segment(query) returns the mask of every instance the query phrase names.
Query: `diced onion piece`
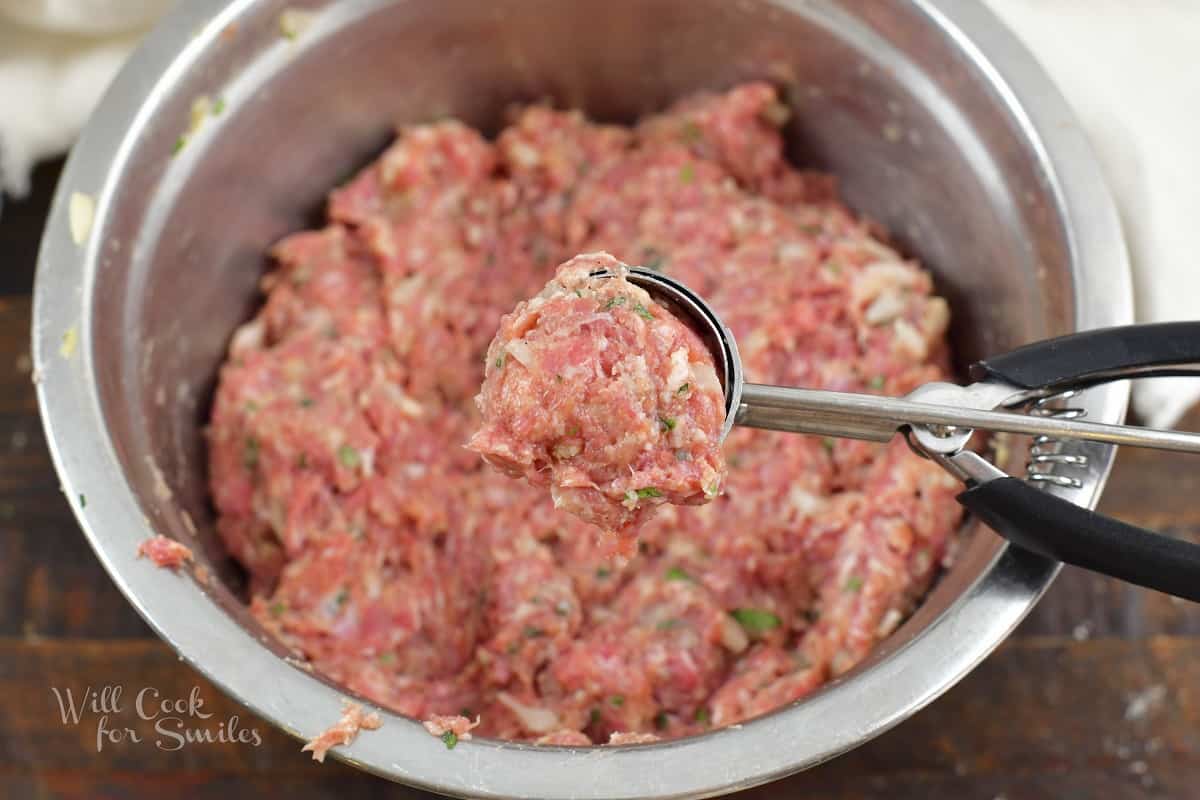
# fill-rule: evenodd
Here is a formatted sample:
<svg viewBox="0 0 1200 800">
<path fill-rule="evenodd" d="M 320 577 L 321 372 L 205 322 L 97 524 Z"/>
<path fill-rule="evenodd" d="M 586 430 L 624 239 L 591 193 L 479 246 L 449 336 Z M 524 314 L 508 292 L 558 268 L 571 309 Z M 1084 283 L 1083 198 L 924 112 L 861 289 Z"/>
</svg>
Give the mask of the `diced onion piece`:
<svg viewBox="0 0 1200 800">
<path fill-rule="evenodd" d="M 544 708 L 526 705 L 517 700 L 506 692 L 497 693 L 497 699 L 511 710 L 515 714 L 526 729 L 534 733 L 541 734 L 549 733 L 562 727 L 560 720 L 554 712 Z"/>
<path fill-rule="evenodd" d="M 527 368 L 531 369 L 537 360 L 530 346 L 523 341 L 518 339 L 508 342 L 505 346 L 505 350 L 515 359 Z"/>
</svg>

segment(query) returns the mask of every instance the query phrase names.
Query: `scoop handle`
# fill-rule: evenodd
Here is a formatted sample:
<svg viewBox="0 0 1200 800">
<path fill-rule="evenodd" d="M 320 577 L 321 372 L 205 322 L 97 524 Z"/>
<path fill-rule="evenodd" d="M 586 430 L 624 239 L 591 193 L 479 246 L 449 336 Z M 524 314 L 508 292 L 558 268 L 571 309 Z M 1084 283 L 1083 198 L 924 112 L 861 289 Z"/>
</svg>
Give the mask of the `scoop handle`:
<svg viewBox="0 0 1200 800">
<path fill-rule="evenodd" d="M 1035 488 L 1017 478 L 1003 477 L 978 484 L 958 495 L 959 502 L 1013 544 L 1042 555 L 1135 584 L 1194 601 L 1200 601 L 1200 545 L 1145 530 L 1084 508 Z"/>
<path fill-rule="evenodd" d="M 1079 388 L 1121 379 L 1168 376 L 1200 376 L 1200 321 L 1188 321 L 1121 326 L 1087 331 L 1033 343 L 975 363 L 970 370 L 973 380 L 997 379 L 1025 389 Z"/>
</svg>

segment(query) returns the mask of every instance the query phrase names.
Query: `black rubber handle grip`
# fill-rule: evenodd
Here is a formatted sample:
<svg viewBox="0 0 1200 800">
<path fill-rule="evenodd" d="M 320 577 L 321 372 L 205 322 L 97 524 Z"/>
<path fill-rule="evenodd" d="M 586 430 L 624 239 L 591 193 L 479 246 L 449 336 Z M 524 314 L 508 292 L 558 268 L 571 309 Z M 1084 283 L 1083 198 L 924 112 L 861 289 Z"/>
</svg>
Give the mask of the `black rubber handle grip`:
<svg viewBox="0 0 1200 800">
<path fill-rule="evenodd" d="M 1015 477 L 997 479 L 972 487 L 958 496 L 959 502 L 1012 543 L 1039 554 L 1139 585 L 1194 601 L 1200 601 L 1200 545 L 1144 530 L 1080 507 L 1036 488 Z"/>
<path fill-rule="evenodd" d="M 973 380 L 996 378 L 1026 389 L 1051 388 L 1057 386 L 1085 386 L 1123 378 L 1177 375 L 1200 375 L 1200 323 L 1191 321 L 1122 326 L 1088 331 L 1033 343 L 1004 354 L 980 361 L 970 367 Z"/>
</svg>

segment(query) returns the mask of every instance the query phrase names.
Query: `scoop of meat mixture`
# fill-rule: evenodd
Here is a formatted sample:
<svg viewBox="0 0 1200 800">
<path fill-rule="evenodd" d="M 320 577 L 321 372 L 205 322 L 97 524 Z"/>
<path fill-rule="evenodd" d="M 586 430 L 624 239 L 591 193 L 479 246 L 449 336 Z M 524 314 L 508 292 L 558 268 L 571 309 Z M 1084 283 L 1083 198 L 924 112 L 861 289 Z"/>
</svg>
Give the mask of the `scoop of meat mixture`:
<svg viewBox="0 0 1200 800">
<path fill-rule="evenodd" d="M 629 534 L 662 504 L 697 505 L 711 501 L 720 493 L 726 470 L 720 447 L 725 403 L 711 355 L 695 333 L 626 278 L 629 267 L 606 253 L 582 254 L 564 263 L 542 291 L 505 316 L 487 354 L 485 378 L 477 400 L 483 424 L 467 445 L 504 472 L 539 486 L 549 485 L 555 505 L 608 531 Z"/>
</svg>

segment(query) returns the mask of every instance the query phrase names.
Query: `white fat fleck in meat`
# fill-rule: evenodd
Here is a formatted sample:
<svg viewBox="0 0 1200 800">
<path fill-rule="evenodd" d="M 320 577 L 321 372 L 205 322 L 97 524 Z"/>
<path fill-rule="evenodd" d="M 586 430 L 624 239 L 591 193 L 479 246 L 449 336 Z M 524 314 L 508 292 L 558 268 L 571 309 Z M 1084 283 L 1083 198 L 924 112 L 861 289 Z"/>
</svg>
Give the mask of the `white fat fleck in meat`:
<svg viewBox="0 0 1200 800">
<path fill-rule="evenodd" d="M 358 451 L 360 459 L 361 469 L 363 476 L 369 478 L 374 474 L 375 454 L 374 448 L 365 448 Z"/>
<path fill-rule="evenodd" d="M 950 319 L 950 311 L 947 303 L 942 297 L 928 297 L 921 314 L 920 327 L 927 338 L 938 338 L 944 335 L 949 325 Z"/>
<path fill-rule="evenodd" d="M 578 455 L 582 452 L 582 444 L 576 441 L 567 441 L 556 444 L 553 449 L 555 457 L 561 459 L 567 459 L 572 458 Z"/>
<path fill-rule="evenodd" d="M 854 303 L 860 307 L 866 307 L 883 293 L 896 293 L 916 287 L 920 281 L 921 276 L 916 268 L 899 261 L 880 261 L 869 264 L 854 278 L 851 290 Z"/>
<path fill-rule="evenodd" d="M 670 355 L 670 369 L 663 393 L 665 401 L 672 392 L 677 392 L 679 388 L 691 379 L 691 373 L 688 353 L 685 348 L 677 348 Z"/>
<path fill-rule="evenodd" d="M 499 692 L 496 699 L 510 709 L 517 717 L 525 728 L 534 734 L 545 734 L 562 727 L 559 717 L 556 713 L 545 708 L 525 704 L 517 700 L 506 692 Z"/>
<path fill-rule="evenodd" d="M 718 394 L 722 393 L 721 385 L 714 368 L 711 364 L 700 362 L 691 362 L 690 367 L 691 379 L 695 388 L 702 392 Z"/>
<path fill-rule="evenodd" d="M 749 646 L 748 635 L 739 623 L 731 617 L 724 617 L 721 622 L 721 645 L 734 654 L 744 652 Z"/>
<path fill-rule="evenodd" d="M 903 614 L 897 608 L 889 608 L 881 619 L 876 634 L 878 637 L 882 638 L 887 636 L 894 632 L 903 618 Z"/>
<path fill-rule="evenodd" d="M 824 497 L 812 494 L 799 486 L 792 486 L 787 492 L 787 501 L 791 507 L 797 511 L 801 517 L 810 517 L 825 509 L 829 501 Z"/>
<path fill-rule="evenodd" d="M 864 313 L 864 319 L 868 324 L 877 326 L 889 322 L 903 314 L 907 305 L 905 299 L 901 293 L 893 291 L 884 291 L 873 300 Z"/>
<path fill-rule="evenodd" d="M 514 164 L 525 169 L 531 169 L 537 166 L 541 160 L 541 156 L 538 150 L 526 143 L 521 141 L 514 141 L 508 149 L 508 154 Z"/>
<path fill-rule="evenodd" d="M 898 354 L 914 360 L 924 360 L 928 355 L 928 345 L 926 341 L 913 325 L 904 319 L 897 319 L 893 325 L 894 338 L 893 347 Z"/>
<path fill-rule="evenodd" d="M 777 253 L 779 260 L 785 262 L 801 262 L 806 261 L 813 257 L 816 251 L 812 244 L 804 242 L 788 242 L 779 246 Z"/>
<path fill-rule="evenodd" d="M 239 327 L 232 338 L 230 348 L 231 355 L 237 355 L 252 350 L 260 349 L 263 345 L 265 340 L 265 323 L 263 319 L 258 318 Z"/>
<path fill-rule="evenodd" d="M 534 369 L 538 363 L 535 355 L 527 343 L 519 339 L 515 339 L 507 343 L 504 348 L 506 352 L 519 362 L 527 369 Z"/>
</svg>

